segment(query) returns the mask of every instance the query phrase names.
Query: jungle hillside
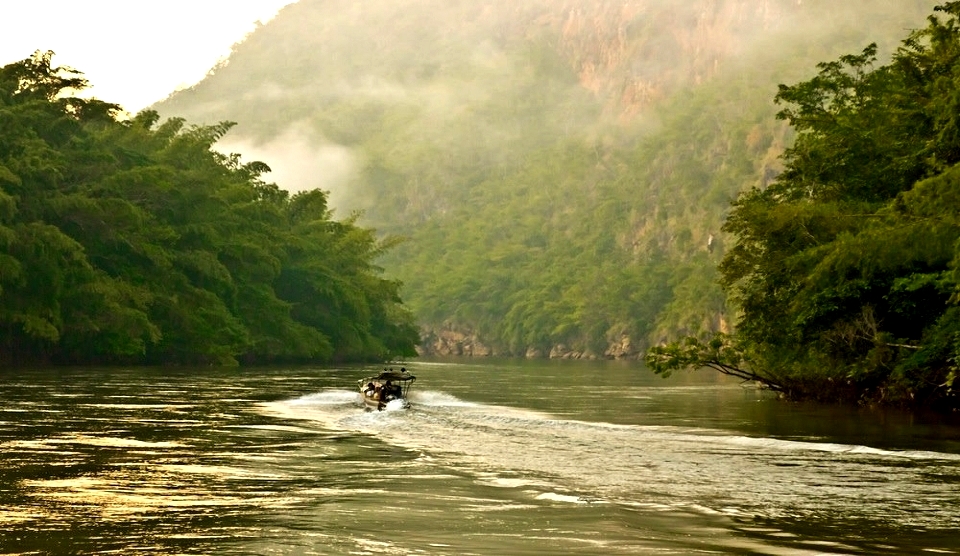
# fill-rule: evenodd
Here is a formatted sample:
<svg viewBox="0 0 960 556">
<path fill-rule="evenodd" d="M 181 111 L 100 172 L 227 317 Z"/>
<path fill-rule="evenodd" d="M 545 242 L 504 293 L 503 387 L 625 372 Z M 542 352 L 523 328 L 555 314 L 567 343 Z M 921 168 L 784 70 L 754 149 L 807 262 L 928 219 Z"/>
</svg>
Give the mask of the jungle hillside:
<svg viewBox="0 0 960 556">
<path fill-rule="evenodd" d="M 590 0 L 348 2 L 344 0 L 300 0 L 234 46 L 231 56 L 198 85 L 175 93 L 154 107 L 163 116 L 182 116 L 197 123 L 238 122 L 221 145 L 269 163 L 281 189 L 326 189 L 336 214 L 358 214 L 358 223 L 404 241 L 376 260 L 402 285 L 401 295 L 422 331 L 424 353 L 557 357 L 642 358 L 645 348 L 682 336 L 704 337 L 733 330 L 738 311 L 719 284 L 718 265 L 736 240 L 723 225 L 739 193 L 771 185 L 785 169 L 783 155 L 795 140 L 797 130 L 776 116 L 778 84 L 808 80 L 820 63 L 877 44 L 877 60 L 887 62 L 909 30 L 924 27 L 934 1 L 716 0 Z"/>
</svg>

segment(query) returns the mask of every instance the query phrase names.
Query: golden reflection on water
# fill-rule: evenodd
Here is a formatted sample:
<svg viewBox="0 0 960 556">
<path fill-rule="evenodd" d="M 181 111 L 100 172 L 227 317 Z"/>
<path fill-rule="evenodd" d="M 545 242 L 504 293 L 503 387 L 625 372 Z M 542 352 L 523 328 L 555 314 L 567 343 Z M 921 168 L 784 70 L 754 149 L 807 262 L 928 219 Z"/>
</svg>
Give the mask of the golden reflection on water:
<svg viewBox="0 0 960 556">
<path fill-rule="evenodd" d="M 258 511 L 274 511 L 304 503 L 304 497 L 269 489 L 231 489 L 227 483 L 232 480 L 249 479 L 256 475 L 251 471 L 231 467 L 184 464 L 152 465 L 138 471 L 134 465 L 127 464 L 115 470 L 101 473 L 96 476 L 84 476 L 62 479 L 39 479 L 22 481 L 20 487 L 36 500 L 30 511 L 0 512 L 0 523 L 23 525 L 30 523 L 47 526 L 53 523 L 120 523 L 149 530 L 158 519 L 168 522 L 168 526 L 176 523 L 172 518 L 186 511 L 195 516 L 207 516 L 211 519 L 223 520 L 239 512 Z M 255 536 L 252 532 L 238 529 L 229 534 L 181 531 L 171 538 L 189 540 Z M 221 488 L 212 489 L 209 482 L 190 481 L 194 474 L 226 482 Z M 277 477 L 257 476 L 257 480 L 270 480 Z"/>
<path fill-rule="evenodd" d="M 584 413 L 578 405 L 587 393 L 621 398 L 621 405 L 677 396 L 696 407 L 721 395 L 700 386 L 662 388 L 663 392 L 624 389 L 622 376 L 609 378 L 617 387 L 605 390 L 588 383 L 554 393 L 550 403 L 568 396 L 562 415 L 518 398 L 507 404 L 475 401 L 472 391 L 456 395 L 441 387 L 420 393 L 419 407 L 403 412 L 366 412 L 354 403 L 357 393 L 339 386 L 356 382 L 326 373 L 243 379 L 245 396 L 221 397 L 240 381 L 232 371 L 211 379 L 188 375 L 157 389 L 149 374 L 131 371 L 113 378 L 58 382 L 41 373 L 31 379 L 47 387 L 8 388 L 5 418 L 0 424 L 0 553 L 301 554 L 609 554 L 763 553 L 767 554 L 870 553 L 873 548 L 894 552 L 917 540 L 931 551 L 954 545 L 927 535 L 940 523 L 960 523 L 952 486 L 960 474 L 959 458 L 939 451 L 880 449 L 862 444 L 725 432 L 691 419 L 682 423 L 625 423 Z M 924 533 L 886 545 L 864 537 L 858 521 L 896 535 L 906 526 Z M 483 392 L 528 392 L 508 385 Z M 944 508 L 914 511 L 937 499 Z"/>
<path fill-rule="evenodd" d="M 7 526 L 29 522 L 35 520 L 41 519 L 45 516 L 40 513 L 15 509 L 0 509 L 0 526 Z"/>
<path fill-rule="evenodd" d="M 167 441 L 145 441 L 129 438 L 77 434 L 73 435 L 63 435 L 55 438 L 40 440 L 17 440 L 0 444 L 0 448 L 24 448 L 46 450 L 57 449 L 64 445 L 84 445 L 98 447 L 123 448 L 171 448 L 184 447 L 184 443 Z M 66 455 L 75 452 L 62 452 Z"/>
</svg>

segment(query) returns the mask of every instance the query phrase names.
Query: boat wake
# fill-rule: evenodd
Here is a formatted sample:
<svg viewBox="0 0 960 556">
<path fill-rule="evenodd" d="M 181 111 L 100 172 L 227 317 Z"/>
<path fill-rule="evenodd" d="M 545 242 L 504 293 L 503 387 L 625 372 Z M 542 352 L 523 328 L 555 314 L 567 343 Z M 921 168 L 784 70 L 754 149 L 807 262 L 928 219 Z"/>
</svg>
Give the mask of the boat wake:
<svg viewBox="0 0 960 556">
<path fill-rule="evenodd" d="M 420 451 L 435 464 L 475 475 L 476 480 L 493 485 L 529 489 L 534 498 L 559 502 L 613 503 L 657 509 L 743 516 L 794 517 L 820 515 L 826 507 L 868 508 L 885 514 L 872 517 L 918 525 L 960 520 L 953 508 L 960 507 L 960 493 L 946 504 L 941 486 L 926 479 L 931 475 L 960 474 L 960 455 L 918 451 L 891 451 L 859 446 L 747 437 L 716 430 L 665 426 L 620 425 L 561 419 L 537 411 L 468 402 L 443 392 L 421 391 L 411 394 L 410 407 L 403 411 L 363 411 L 358 393 L 334 390 L 265 405 L 265 411 L 284 418 L 306 420 L 326 429 L 367 434 L 389 444 Z"/>
</svg>

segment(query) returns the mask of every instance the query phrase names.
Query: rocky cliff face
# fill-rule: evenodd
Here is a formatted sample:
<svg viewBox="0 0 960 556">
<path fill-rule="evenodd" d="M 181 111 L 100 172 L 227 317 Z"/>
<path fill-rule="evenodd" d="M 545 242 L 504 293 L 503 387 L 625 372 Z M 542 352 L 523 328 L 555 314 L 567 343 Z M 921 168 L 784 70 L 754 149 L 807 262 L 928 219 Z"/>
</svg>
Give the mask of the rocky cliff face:
<svg viewBox="0 0 960 556">
<path fill-rule="evenodd" d="M 792 0 L 695 0 L 681 3 L 652 0 L 569 2 L 563 8 L 544 16 L 560 37 L 559 47 L 575 69 L 582 85 L 606 101 L 607 110 L 624 120 L 628 120 L 681 87 L 702 82 L 716 74 L 721 62 L 746 51 L 757 38 L 775 30 L 800 3 Z"/>
</svg>

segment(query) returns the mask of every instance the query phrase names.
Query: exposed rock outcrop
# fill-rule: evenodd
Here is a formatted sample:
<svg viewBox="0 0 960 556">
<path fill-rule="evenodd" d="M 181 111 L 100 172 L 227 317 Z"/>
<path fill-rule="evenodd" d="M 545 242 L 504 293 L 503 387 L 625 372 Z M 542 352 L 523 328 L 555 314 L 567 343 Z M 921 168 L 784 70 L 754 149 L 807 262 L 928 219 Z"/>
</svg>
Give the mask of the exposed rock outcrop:
<svg viewBox="0 0 960 556">
<path fill-rule="evenodd" d="M 417 350 L 419 355 L 462 356 L 485 357 L 501 354 L 495 353 L 493 349 L 481 342 L 475 333 L 451 328 L 446 328 L 438 330 L 426 330 L 421 333 L 422 342 Z"/>
<path fill-rule="evenodd" d="M 421 332 L 422 341 L 418 349 L 418 355 L 483 357 L 498 356 L 520 356 L 532 359 L 540 358 L 559 359 L 639 359 L 643 357 L 643 350 L 633 339 L 625 335 L 612 339 L 603 353 L 597 353 L 588 349 L 579 348 L 560 343 L 547 350 L 532 346 L 516 351 L 495 348 L 481 340 L 477 333 L 457 327 L 448 326 L 438 329 L 426 329 Z"/>
</svg>

